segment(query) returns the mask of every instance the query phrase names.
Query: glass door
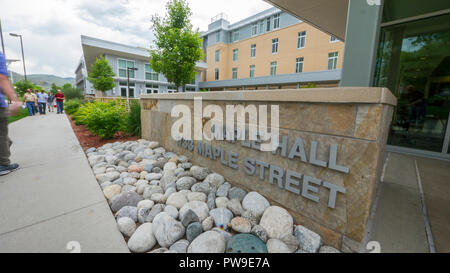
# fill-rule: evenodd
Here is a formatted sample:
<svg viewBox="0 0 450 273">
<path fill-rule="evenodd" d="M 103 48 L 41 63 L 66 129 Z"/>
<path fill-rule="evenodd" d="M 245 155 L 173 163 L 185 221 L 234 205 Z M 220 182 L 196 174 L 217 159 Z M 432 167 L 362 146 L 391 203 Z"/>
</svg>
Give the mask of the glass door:
<svg viewBox="0 0 450 273">
<path fill-rule="evenodd" d="M 448 130 L 449 126 L 450 100 L 450 23 L 450 14 L 430 18 L 402 24 L 388 26 L 381 29 L 380 44 L 377 60 L 375 79 L 375 85 L 389 88 L 398 97 L 398 103 L 390 131 L 388 144 L 403 147 L 441 153 L 448 153 L 450 149 L 448 143 L 450 139 Z"/>
</svg>

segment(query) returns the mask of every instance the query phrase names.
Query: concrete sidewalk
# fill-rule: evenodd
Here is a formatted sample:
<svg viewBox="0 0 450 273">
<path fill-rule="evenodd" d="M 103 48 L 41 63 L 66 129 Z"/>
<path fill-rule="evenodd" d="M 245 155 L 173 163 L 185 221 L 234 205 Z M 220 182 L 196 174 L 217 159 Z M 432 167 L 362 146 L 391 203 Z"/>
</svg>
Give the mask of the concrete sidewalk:
<svg viewBox="0 0 450 273">
<path fill-rule="evenodd" d="M 382 253 L 407 253 L 450 252 L 450 162 L 393 153 L 388 153 L 384 177 L 380 185 L 373 214 L 369 224 L 368 241 L 379 241 Z"/>
<path fill-rule="evenodd" d="M 78 242 L 81 247 L 81 252 L 129 252 L 126 243 L 117 228 L 115 220 L 66 116 L 53 113 L 48 113 L 44 116 L 27 117 L 10 125 L 10 137 L 13 141 L 12 152 L 12 161 L 21 164 L 20 169 L 8 175 L 0 177 L 0 252 L 69 252 L 71 242 Z"/>
</svg>

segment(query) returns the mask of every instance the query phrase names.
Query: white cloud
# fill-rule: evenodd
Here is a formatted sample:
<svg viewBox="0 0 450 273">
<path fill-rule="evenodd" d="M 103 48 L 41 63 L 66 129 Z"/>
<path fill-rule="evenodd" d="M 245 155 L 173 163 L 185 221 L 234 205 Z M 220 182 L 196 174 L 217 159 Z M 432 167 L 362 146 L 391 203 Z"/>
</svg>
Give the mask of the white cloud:
<svg viewBox="0 0 450 273">
<path fill-rule="evenodd" d="M 80 35 L 86 35 L 136 46 L 149 47 L 154 37 L 150 29 L 151 25 L 150 20 L 152 15 L 158 14 L 164 17 L 166 0 L 39 0 L 19 0 L 11 1 L 1 0 L 0 18 L 2 22 L 7 57 L 13 59 L 21 59 L 20 42 L 18 38 L 8 36 L 10 32 L 23 35 L 25 56 L 28 74 L 52 74 L 64 77 L 73 77 L 75 69 L 81 55 Z M 188 0 L 193 14 L 192 19 L 193 26 L 201 30 L 206 30 L 211 18 L 222 12 L 227 14 L 230 22 L 233 23 L 271 7 L 270 5 L 261 0 L 229 0 L 225 1 L 215 0 Z M 11 70 L 23 74 L 23 67 L 21 62 L 16 62 L 11 66 Z"/>
</svg>

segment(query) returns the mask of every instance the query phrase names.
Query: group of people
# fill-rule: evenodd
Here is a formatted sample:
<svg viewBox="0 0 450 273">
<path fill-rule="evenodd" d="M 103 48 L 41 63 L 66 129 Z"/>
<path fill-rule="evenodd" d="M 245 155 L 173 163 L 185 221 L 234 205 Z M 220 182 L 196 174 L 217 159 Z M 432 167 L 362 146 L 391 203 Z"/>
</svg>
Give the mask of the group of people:
<svg viewBox="0 0 450 273">
<path fill-rule="evenodd" d="M 51 91 L 47 94 L 44 90 L 38 91 L 36 88 L 33 92 L 28 88 L 26 93 L 23 98 L 23 103 L 27 108 L 30 116 L 37 114 L 38 110 L 40 115 L 45 115 L 47 107 L 49 112 L 54 112 L 54 104 L 56 99 L 57 114 L 62 114 L 64 109 L 64 102 L 65 98 L 60 89 L 54 96 Z"/>
</svg>

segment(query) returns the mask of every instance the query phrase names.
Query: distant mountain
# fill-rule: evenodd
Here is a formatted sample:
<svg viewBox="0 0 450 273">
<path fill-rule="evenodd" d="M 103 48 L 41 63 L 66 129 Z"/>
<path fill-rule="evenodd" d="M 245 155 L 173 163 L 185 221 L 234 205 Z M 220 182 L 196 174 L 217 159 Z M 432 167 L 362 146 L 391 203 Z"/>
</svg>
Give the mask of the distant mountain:
<svg viewBox="0 0 450 273">
<path fill-rule="evenodd" d="M 71 77 L 64 78 L 53 75 L 43 74 L 29 74 L 31 75 L 27 75 L 27 79 L 33 83 L 34 84 L 41 86 L 46 89 L 48 89 L 51 87 L 52 83 L 54 83 L 58 86 L 62 86 L 67 83 L 69 83 L 73 85 L 75 84 L 75 79 Z M 18 73 L 14 72 L 12 72 L 13 74 L 13 78 L 14 82 L 24 79 L 24 76 Z"/>
</svg>

